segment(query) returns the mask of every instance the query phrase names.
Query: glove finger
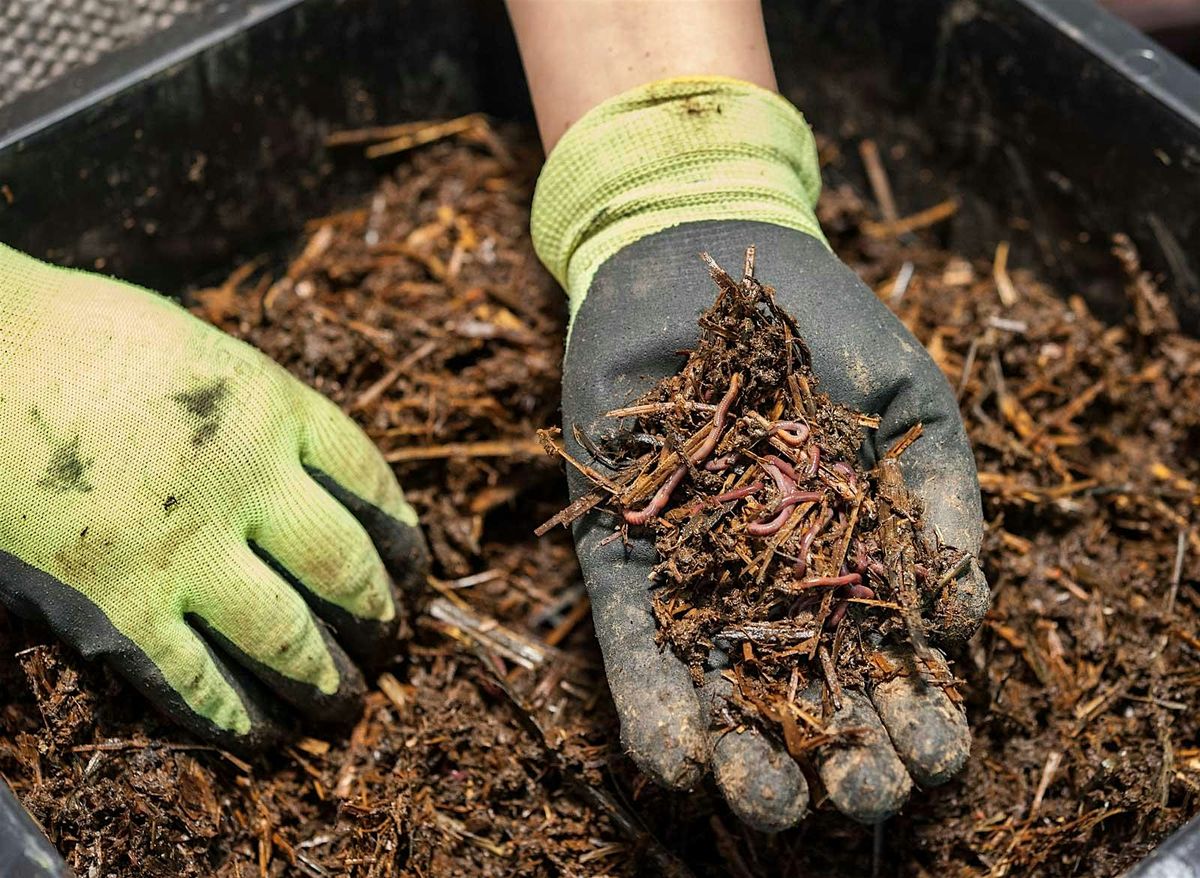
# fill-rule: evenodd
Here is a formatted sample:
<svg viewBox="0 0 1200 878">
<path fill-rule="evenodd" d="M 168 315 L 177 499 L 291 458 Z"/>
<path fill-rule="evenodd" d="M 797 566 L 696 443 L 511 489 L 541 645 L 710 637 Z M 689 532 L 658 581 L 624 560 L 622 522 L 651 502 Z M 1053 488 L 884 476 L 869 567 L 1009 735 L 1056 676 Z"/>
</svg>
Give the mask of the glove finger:
<svg viewBox="0 0 1200 878">
<path fill-rule="evenodd" d="M 819 748 L 816 753 L 817 769 L 830 800 L 844 814 L 863 824 L 875 824 L 897 813 L 906 801 L 911 790 L 912 782 L 870 700 L 862 692 L 848 689 L 842 692 L 842 708 L 834 712 L 827 721 L 827 732 L 844 737 L 842 742 Z M 820 711 L 821 695 L 819 686 L 808 689 L 805 697 L 815 711 Z"/>
<path fill-rule="evenodd" d="M 390 467 L 367 435 L 333 403 L 308 387 L 298 385 L 307 414 L 300 459 L 310 476 L 352 513 L 367 531 L 385 565 L 402 591 L 422 586 L 429 567 L 429 554 L 414 510 L 407 502 Z"/>
<path fill-rule="evenodd" d="M 576 530 L 576 545 L 592 607 L 594 625 L 603 656 L 607 679 L 620 718 L 622 744 L 641 769 L 662 785 L 681 790 L 697 784 L 709 760 L 708 719 L 686 667 L 669 648 L 660 648 L 655 641 L 656 628 L 647 578 L 654 550 L 643 542 L 634 542 L 628 557 L 620 539 L 600 545 L 611 532 L 600 524 L 599 516 L 592 516 Z"/>
<path fill-rule="evenodd" d="M 974 556 L 936 598 L 933 616 L 933 633 L 944 642 L 961 642 L 972 635 L 986 613 L 990 595 L 987 582 L 976 560 L 982 536 L 982 507 L 974 458 L 951 390 L 939 369 L 899 322 L 892 330 L 898 347 L 893 368 L 910 379 L 883 385 L 879 398 L 868 399 L 862 409 L 882 413 L 880 428 L 866 450 L 878 460 L 915 424 L 922 424 L 922 434 L 899 458 L 900 468 L 909 489 L 923 501 L 926 531 L 936 537 L 936 545 L 956 548 Z"/>
<path fill-rule="evenodd" d="M 935 598 L 932 617 L 932 632 L 939 641 L 950 644 L 965 641 L 975 632 L 987 611 L 990 600 L 989 586 L 977 559 L 982 535 L 982 509 L 975 464 L 956 408 L 951 417 L 928 416 L 922 437 L 908 448 L 900 458 L 900 468 L 909 489 L 923 500 L 926 530 L 936 536 L 936 545 L 953 547 L 971 554 L 965 565 Z"/>
<path fill-rule="evenodd" d="M 990 606 L 990 588 L 986 578 L 976 559 L 972 557 L 966 561 L 966 565 L 957 575 L 954 581 L 947 584 L 935 600 L 931 621 L 933 634 L 938 642 L 948 645 L 963 643 L 977 631 Z"/>
<path fill-rule="evenodd" d="M 297 470 L 291 481 L 277 495 L 261 525 L 251 534 L 251 546 L 281 577 L 298 590 L 316 614 L 335 629 L 339 641 L 359 657 L 375 657 L 393 641 L 400 621 L 392 582 L 366 530 L 347 509 L 304 472 Z"/>
<path fill-rule="evenodd" d="M 970 753 L 971 737 L 966 718 L 962 710 L 954 704 L 943 689 L 925 682 L 911 648 L 891 647 L 881 652 L 884 660 L 895 668 L 895 675 L 873 687 L 871 698 L 899 756 L 916 782 L 927 787 L 943 784 L 960 771 Z M 934 658 L 939 676 L 949 677 L 949 670 L 941 656 L 935 651 Z"/>
<path fill-rule="evenodd" d="M 366 690 L 362 675 L 323 625 L 313 616 L 302 597 L 248 547 L 244 545 L 231 550 L 228 557 L 218 564 L 211 581 L 190 588 L 191 604 L 186 609 L 189 618 L 208 638 L 280 696 L 310 718 L 333 721 L 357 715 L 359 699 Z"/>
<path fill-rule="evenodd" d="M 769 740 L 756 728 L 719 732 L 712 753 L 712 770 L 717 785 L 731 809 L 741 821 L 761 831 L 778 832 L 796 825 L 806 816 L 809 799 L 809 789 L 801 768 L 786 750 Z M 713 706 L 715 716 L 719 716 L 721 701 L 732 686 L 717 670 L 708 674 L 702 697 Z"/>
<path fill-rule="evenodd" d="M 214 642 L 199 629 L 181 620 L 177 632 L 164 631 L 164 635 L 187 640 L 187 646 L 179 654 L 199 663 L 206 663 L 203 677 L 216 683 L 218 676 L 230 692 L 220 701 L 228 706 L 234 698 L 247 720 L 247 730 L 227 730 L 219 727 L 189 706 L 194 699 L 205 711 L 203 703 L 189 694 L 189 687 L 199 692 L 208 688 L 202 679 L 193 676 L 183 688 L 185 699 L 181 700 L 175 691 L 162 691 L 153 676 L 144 682 L 126 670 L 121 672 L 169 717 L 197 735 L 225 747 L 241 752 L 261 751 L 289 736 L 295 721 L 272 691 L 244 667 L 229 659 L 230 654 L 214 647 Z"/>
<path fill-rule="evenodd" d="M 908 487 L 925 505 L 925 531 L 935 537 L 937 546 L 950 546 L 973 555 L 935 598 L 931 621 L 933 635 L 943 643 L 960 643 L 971 637 L 982 622 L 991 600 L 991 591 L 978 560 L 979 542 L 983 534 L 983 511 L 979 498 L 979 485 L 973 461 L 963 461 L 960 440 L 955 434 L 954 425 L 961 432 L 961 423 L 956 416 L 951 429 L 923 434 L 900 458 L 900 470 Z"/>
<path fill-rule="evenodd" d="M 262 687 L 230 665 L 206 643 L 181 617 L 146 616 L 138 630 L 119 631 L 107 615 L 76 589 L 4 552 L 0 552 L 0 596 L 9 607 L 24 617 L 46 623 L 87 660 L 102 658 L 166 715 L 200 737 L 228 748 L 256 749 L 282 738 L 286 718 Z"/>
</svg>

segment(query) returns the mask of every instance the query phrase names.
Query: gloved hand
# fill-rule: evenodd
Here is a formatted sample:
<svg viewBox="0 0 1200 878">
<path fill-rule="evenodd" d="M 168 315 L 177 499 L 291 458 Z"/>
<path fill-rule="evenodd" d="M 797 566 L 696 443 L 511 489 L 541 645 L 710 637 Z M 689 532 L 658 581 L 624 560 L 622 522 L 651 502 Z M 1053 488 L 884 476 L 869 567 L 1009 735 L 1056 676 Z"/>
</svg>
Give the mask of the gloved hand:
<svg viewBox="0 0 1200 878">
<path fill-rule="evenodd" d="M 0 244 L 0 599 L 18 613 L 43 619 L 87 657 L 103 656 L 163 710 L 190 729 L 225 745 L 258 745 L 276 736 L 287 719 L 283 701 L 301 716 L 328 719 L 353 716 L 364 679 L 342 647 L 361 656 L 387 644 L 400 622 L 389 571 L 402 584 L 421 579 L 427 556 L 415 517 L 386 463 L 365 435 L 337 407 L 253 348 L 210 327 L 167 299 L 123 282 L 46 265 Z"/>
<path fill-rule="evenodd" d="M 712 303 L 716 292 L 697 254 L 706 250 L 731 271 L 740 269 L 747 244 L 757 244 L 757 277 L 777 290 L 777 302 L 796 317 L 823 389 L 835 400 L 883 419 L 863 451 L 868 463 L 919 420 L 925 433 L 901 458 L 906 482 L 927 503 L 927 517 L 944 543 L 977 554 L 983 526 L 974 461 L 950 387 L 922 347 L 861 281 L 828 250 L 812 211 L 821 183 L 812 135 L 800 114 L 781 97 L 745 83 L 711 77 L 653 83 L 607 101 L 578 120 L 549 156 L 535 195 L 532 232 L 539 255 L 568 291 L 573 319 L 564 368 L 564 435 L 573 455 L 590 458 L 571 436 L 574 424 L 595 438 L 616 426 L 603 413 L 628 404 L 683 363 L 679 352 L 696 344 L 698 314 Z M 716 668 L 698 692 L 677 656 L 656 646 L 648 575 L 656 557 L 650 538 L 637 539 L 631 549 L 607 538 L 615 528 L 611 516 L 596 512 L 576 524 L 575 537 L 625 746 L 644 771 L 667 786 L 689 788 L 710 764 L 719 787 L 739 817 L 763 829 L 781 829 L 801 819 L 810 799 L 803 773 L 781 747 L 755 730 L 714 735 L 712 717 L 728 687 Z M 863 729 L 853 742 L 826 748 L 814 760 L 832 803 L 848 816 L 876 823 L 901 808 L 914 781 L 925 786 L 944 782 L 962 766 L 971 741 L 964 716 L 941 689 L 922 685 L 911 654 L 891 648 L 885 658 L 909 671 L 869 691 L 847 692 L 841 710 L 826 718 L 829 729 Z M 974 562 L 943 593 L 934 630 L 943 642 L 964 639 L 976 628 L 988 604 L 987 584 Z M 571 472 L 573 497 L 591 487 L 587 480 Z"/>
</svg>

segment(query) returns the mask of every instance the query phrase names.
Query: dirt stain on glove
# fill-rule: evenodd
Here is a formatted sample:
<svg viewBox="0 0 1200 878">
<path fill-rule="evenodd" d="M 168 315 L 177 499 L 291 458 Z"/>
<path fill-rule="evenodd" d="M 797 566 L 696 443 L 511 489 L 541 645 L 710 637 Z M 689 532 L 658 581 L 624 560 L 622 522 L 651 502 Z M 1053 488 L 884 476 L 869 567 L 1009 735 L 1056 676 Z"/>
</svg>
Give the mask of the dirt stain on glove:
<svg viewBox="0 0 1200 878">
<path fill-rule="evenodd" d="M 38 487 L 58 493 L 78 492 L 85 493 L 93 490 L 93 485 L 87 480 L 87 474 L 95 459 L 83 457 L 80 451 L 81 441 L 79 435 L 63 440 L 56 440 L 50 427 L 36 405 L 29 408 L 28 421 L 42 433 L 50 449 L 50 457 L 46 469 L 37 483 Z"/>
<path fill-rule="evenodd" d="M 192 437 L 192 444 L 197 447 L 205 445 L 218 431 L 230 398 L 232 394 L 226 379 L 218 378 L 200 382 L 195 386 L 175 394 L 171 398 L 186 412 L 189 420 L 195 422 Z"/>
<path fill-rule="evenodd" d="M 94 458 L 84 458 L 80 451 L 80 436 L 76 436 L 52 446 L 50 458 L 46 469 L 38 482 L 38 487 L 61 494 L 71 492 L 86 493 L 92 491 L 94 486 L 88 481 L 87 474 L 94 462 Z"/>
</svg>

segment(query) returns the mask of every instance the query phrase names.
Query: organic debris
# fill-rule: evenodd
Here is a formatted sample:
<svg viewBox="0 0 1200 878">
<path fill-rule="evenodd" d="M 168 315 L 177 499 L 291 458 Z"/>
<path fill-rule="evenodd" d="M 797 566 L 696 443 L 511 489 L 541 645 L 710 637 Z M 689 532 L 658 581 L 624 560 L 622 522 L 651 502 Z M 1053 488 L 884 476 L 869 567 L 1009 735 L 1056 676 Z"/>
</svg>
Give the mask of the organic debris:
<svg viewBox="0 0 1200 878">
<path fill-rule="evenodd" d="M 473 117 L 473 128 L 451 141 L 421 147 L 371 192 L 335 213 L 309 221 L 289 261 L 275 267 L 265 258 L 237 268 L 223 284 L 194 293 L 195 313 L 255 345 L 351 412 L 389 458 L 419 515 L 435 555 L 432 602 L 405 650 L 375 672 L 362 715 L 344 729 L 305 724 L 302 737 L 275 753 L 247 761 L 193 740 L 158 717 L 148 703 L 107 671 L 81 661 L 46 631 L 0 614 L 0 642 L 8 659 L 0 661 L 0 690 L 11 696 L 0 713 L 0 767 L 79 875 L 191 878 L 273 876 L 513 875 L 612 874 L 629 855 L 674 868 L 674 861 L 609 789 L 603 777 L 612 718 L 588 620 L 589 608 L 567 534 L 532 544 L 525 521 L 550 513 L 566 494 L 561 472 L 528 438 L 557 409 L 565 309 L 561 294 L 541 269 L 528 241 L 528 202 L 538 154 L 522 142 L 494 151 L 477 137 L 481 120 Z"/>
<path fill-rule="evenodd" d="M 979 466 L 987 524 L 982 560 L 995 596 L 985 627 L 954 659 L 973 732 L 972 754 L 961 777 L 918 796 L 878 835 L 821 805 L 798 830 L 766 837 L 740 826 L 708 788 L 671 795 L 648 783 L 623 756 L 569 536 L 563 529 L 539 541 L 529 531 L 565 503 L 562 470 L 528 441 L 534 429 L 557 420 L 565 306 L 528 245 L 528 203 L 538 152 L 512 133 L 473 140 L 471 130 L 413 149 L 374 188 L 310 223 L 283 259 L 232 267 L 229 281 L 197 296 L 196 312 L 259 347 L 342 404 L 391 457 L 435 547 L 435 599 L 405 653 L 375 674 L 364 712 L 349 734 L 310 724 L 293 744 L 248 762 L 214 750 L 159 719 L 133 689 L 64 648 L 48 630 L 0 616 L 0 768 L 81 876 L 204 878 L 659 874 L 665 848 L 700 875 L 1110 876 L 1120 874 L 1200 809 L 1200 417 L 1200 343 L 1157 321 L 1159 294 L 1121 240 L 1133 321 L 1108 324 L 1038 280 L 1014 246 L 1003 265 L 1012 304 L 1003 305 L 991 257 L 971 260 L 940 246 L 933 228 L 884 239 L 864 234 L 863 223 L 888 219 L 840 178 L 858 159 L 854 143 L 821 146 L 831 161 L 818 215 L 835 250 L 915 332 L 956 388 Z M 914 213 L 955 193 L 941 192 L 910 205 L 897 185 L 898 214 Z M 880 139 L 880 161 L 913 144 Z M 416 136 L 418 125 L 357 141 Z"/>
<path fill-rule="evenodd" d="M 922 433 L 918 423 L 868 473 L 858 461 L 866 427 L 877 426 L 878 418 L 834 403 L 822 392 L 794 320 L 775 303 L 775 291 L 754 277 L 755 248 L 749 247 L 740 283 L 705 254 L 701 254 L 718 289 L 715 303 L 699 317 L 699 340 L 678 373 L 663 379 L 631 405 L 607 414 L 624 424 L 601 448 L 585 435 L 579 438 L 615 475 L 610 478 L 572 459 L 628 531 L 651 530 L 658 553 L 654 607 L 660 635 L 687 663 L 700 686 L 714 648 L 728 656 L 732 667 L 724 672 L 740 691 L 734 701 L 747 721 L 772 724 L 798 758 L 808 747 L 784 720 L 799 692 L 823 683 L 833 704 L 840 706 L 842 687 L 867 685 L 878 649 L 902 641 L 925 660 L 926 672 L 937 685 L 952 686 L 942 663 L 932 659 L 924 618 L 941 588 L 967 557 L 924 532 L 920 501 L 905 489 L 897 459 Z M 569 524 L 582 504 L 554 519 Z M 845 636 L 841 626 L 853 620 L 854 635 Z"/>
</svg>

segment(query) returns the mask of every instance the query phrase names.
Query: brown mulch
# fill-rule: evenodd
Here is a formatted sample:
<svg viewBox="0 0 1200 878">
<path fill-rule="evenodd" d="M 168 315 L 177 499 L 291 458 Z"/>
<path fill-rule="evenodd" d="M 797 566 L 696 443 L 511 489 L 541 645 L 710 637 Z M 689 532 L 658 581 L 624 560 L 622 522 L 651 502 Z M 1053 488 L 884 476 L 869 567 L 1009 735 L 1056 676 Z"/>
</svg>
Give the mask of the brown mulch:
<svg viewBox="0 0 1200 878">
<path fill-rule="evenodd" d="M 937 222 L 950 207 L 903 226 L 880 218 L 867 198 L 843 186 L 826 191 L 820 216 L 838 252 L 910 325 L 958 390 L 980 469 L 987 523 L 984 562 L 995 596 L 984 629 L 954 660 L 974 730 L 974 752 L 961 778 L 914 799 L 879 837 L 824 808 L 797 830 L 771 838 L 741 828 L 709 791 L 669 796 L 646 783 L 621 754 L 573 552 L 563 530 L 539 540 L 531 532 L 566 500 L 561 469 L 534 442 L 535 429 L 556 423 L 565 308 L 527 243 L 528 200 L 538 158 L 519 132 L 494 133 L 478 119 L 452 129 L 454 139 L 419 147 L 346 210 L 311 221 L 284 264 L 264 260 L 236 270 L 225 285 L 195 294 L 197 313 L 255 344 L 350 411 L 388 455 L 427 529 L 435 558 L 433 602 L 407 651 L 379 670 L 361 718 L 346 731 L 306 726 L 307 738 L 250 761 L 205 747 L 156 717 L 117 678 L 69 653 L 44 629 L 0 616 L 0 768 L 81 875 L 136 876 L 632 875 L 669 871 L 674 855 L 698 875 L 870 875 L 877 840 L 880 875 L 1114 875 L 1198 810 L 1200 647 L 1200 460 L 1200 343 L 1180 334 L 1126 241 L 1117 239 L 1114 264 L 1125 266 L 1131 316 L 1112 326 L 1004 260 L 970 262 L 937 246 Z"/>
</svg>

